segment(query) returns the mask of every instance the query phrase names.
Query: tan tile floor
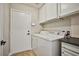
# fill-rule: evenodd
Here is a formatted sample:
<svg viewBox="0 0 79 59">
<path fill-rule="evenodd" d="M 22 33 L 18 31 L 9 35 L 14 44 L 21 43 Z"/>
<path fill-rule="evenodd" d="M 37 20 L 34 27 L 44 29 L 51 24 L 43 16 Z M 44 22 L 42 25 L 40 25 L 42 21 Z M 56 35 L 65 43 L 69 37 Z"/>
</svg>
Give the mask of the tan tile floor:
<svg viewBox="0 0 79 59">
<path fill-rule="evenodd" d="M 16 56 L 36 56 L 36 54 L 31 50 L 27 50 L 29 51 L 25 51 L 17 53 L 16 52 Z"/>
</svg>

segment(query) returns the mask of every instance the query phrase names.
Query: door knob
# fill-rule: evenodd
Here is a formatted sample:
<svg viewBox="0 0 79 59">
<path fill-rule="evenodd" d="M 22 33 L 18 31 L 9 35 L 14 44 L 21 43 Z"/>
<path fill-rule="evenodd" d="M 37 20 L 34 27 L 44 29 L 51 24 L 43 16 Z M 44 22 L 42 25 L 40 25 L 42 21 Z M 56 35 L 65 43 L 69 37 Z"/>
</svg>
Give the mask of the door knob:
<svg viewBox="0 0 79 59">
<path fill-rule="evenodd" d="M 30 35 L 30 31 L 28 29 L 27 33 L 28 31 L 27 35 Z"/>
<path fill-rule="evenodd" d="M 5 45 L 6 41 L 2 40 L 1 43 L 1 45 Z"/>
<path fill-rule="evenodd" d="M 28 32 L 30 32 L 29 29 Z"/>
<path fill-rule="evenodd" d="M 30 35 L 30 33 L 27 33 L 27 35 Z"/>
</svg>

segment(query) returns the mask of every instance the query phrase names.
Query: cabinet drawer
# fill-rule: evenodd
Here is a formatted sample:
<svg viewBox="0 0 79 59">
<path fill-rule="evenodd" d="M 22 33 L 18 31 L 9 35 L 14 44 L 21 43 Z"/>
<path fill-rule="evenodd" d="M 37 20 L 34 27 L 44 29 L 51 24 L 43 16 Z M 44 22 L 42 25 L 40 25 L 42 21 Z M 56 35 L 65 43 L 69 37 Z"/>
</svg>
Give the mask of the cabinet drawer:
<svg viewBox="0 0 79 59">
<path fill-rule="evenodd" d="M 74 51 L 79 53 L 79 46 L 77 46 L 70 44 L 62 42 L 62 49 L 64 47 L 69 49 L 70 50 Z"/>
<path fill-rule="evenodd" d="M 72 55 L 66 52 L 62 52 L 62 56 L 72 56 Z"/>
<path fill-rule="evenodd" d="M 64 47 L 62 48 L 62 52 L 61 52 L 63 56 L 79 56 L 79 53 L 74 51 Z"/>
</svg>

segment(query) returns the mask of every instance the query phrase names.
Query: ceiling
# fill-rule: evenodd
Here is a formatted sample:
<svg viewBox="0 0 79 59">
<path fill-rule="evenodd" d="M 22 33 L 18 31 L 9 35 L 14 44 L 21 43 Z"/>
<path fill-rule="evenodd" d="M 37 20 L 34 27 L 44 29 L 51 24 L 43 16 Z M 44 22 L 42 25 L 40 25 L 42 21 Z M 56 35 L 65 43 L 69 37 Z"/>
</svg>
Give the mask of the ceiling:
<svg viewBox="0 0 79 59">
<path fill-rule="evenodd" d="M 25 4 L 33 7 L 38 8 L 39 8 L 43 5 L 45 4 L 43 3 L 27 3 Z"/>
</svg>

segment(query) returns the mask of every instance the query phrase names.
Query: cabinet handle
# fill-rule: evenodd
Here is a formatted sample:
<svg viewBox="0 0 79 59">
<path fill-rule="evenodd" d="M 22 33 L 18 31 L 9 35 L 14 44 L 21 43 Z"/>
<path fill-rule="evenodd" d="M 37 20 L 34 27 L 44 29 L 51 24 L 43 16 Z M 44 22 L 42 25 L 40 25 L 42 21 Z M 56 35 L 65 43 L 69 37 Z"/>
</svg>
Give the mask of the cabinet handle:
<svg viewBox="0 0 79 59">
<path fill-rule="evenodd" d="M 63 52 L 62 52 L 63 54 L 65 53 Z"/>
</svg>

